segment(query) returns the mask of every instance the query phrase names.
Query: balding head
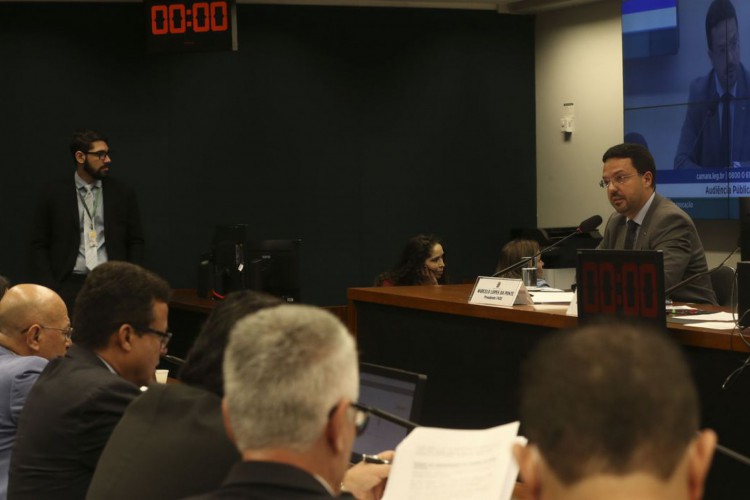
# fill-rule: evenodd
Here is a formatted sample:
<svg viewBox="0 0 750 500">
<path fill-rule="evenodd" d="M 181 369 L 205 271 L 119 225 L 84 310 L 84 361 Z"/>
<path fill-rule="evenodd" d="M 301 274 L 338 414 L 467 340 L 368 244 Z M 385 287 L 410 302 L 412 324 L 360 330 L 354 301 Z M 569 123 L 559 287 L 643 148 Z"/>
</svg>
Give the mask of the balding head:
<svg viewBox="0 0 750 500">
<path fill-rule="evenodd" d="M 64 355 L 71 342 L 66 336 L 70 326 L 70 322 L 65 304 L 58 294 L 43 286 L 32 284 L 19 284 L 8 289 L 0 301 L 0 344 L 20 355 L 34 355 L 49 359 Z"/>
</svg>

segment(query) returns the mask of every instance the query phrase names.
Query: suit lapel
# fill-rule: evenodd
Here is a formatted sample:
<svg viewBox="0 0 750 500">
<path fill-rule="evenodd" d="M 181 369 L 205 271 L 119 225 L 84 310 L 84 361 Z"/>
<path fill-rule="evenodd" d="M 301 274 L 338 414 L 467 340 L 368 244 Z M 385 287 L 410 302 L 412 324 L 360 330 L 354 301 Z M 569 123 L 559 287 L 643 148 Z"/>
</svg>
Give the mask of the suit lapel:
<svg viewBox="0 0 750 500">
<path fill-rule="evenodd" d="M 639 230 L 636 242 L 633 249 L 640 250 L 648 250 L 649 234 L 649 230 L 654 212 L 664 198 L 657 193 L 655 193 L 653 201 L 646 214 Z"/>
</svg>

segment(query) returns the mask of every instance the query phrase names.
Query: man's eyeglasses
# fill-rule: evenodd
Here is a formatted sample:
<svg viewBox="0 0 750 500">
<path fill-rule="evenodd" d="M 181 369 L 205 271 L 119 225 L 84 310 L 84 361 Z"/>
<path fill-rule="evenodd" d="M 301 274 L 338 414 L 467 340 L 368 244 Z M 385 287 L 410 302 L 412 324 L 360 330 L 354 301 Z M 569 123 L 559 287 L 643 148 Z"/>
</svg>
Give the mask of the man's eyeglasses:
<svg viewBox="0 0 750 500">
<path fill-rule="evenodd" d="M 110 155 L 110 151 L 108 150 L 100 150 L 102 151 L 97 151 L 83 152 L 83 154 L 88 155 L 92 155 L 97 156 L 100 160 L 104 160 L 106 157 Z"/>
<path fill-rule="evenodd" d="M 355 417 L 354 421 L 356 432 L 358 436 L 362 434 L 365 430 L 369 421 L 369 417 L 370 413 L 368 408 L 355 402 L 351 402 L 349 406 L 355 410 Z M 329 411 L 328 418 L 330 419 L 336 409 L 338 405 L 336 405 Z"/>
<path fill-rule="evenodd" d="M 634 176 L 642 176 L 643 174 L 638 173 L 636 174 L 620 174 L 616 176 L 610 180 L 606 179 L 599 180 L 599 187 L 607 189 L 611 183 L 613 183 L 618 186 L 623 184 L 630 178 Z"/>
<path fill-rule="evenodd" d="M 42 329 L 60 331 L 64 336 L 67 340 L 71 340 L 73 332 L 73 328 L 70 326 L 66 328 L 58 328 L 45 326 L 41 324 L 36 324 Z M 35 325 L 31 325 L 23 330 L 22 331 L 23 334 Z"/>
<path fill-rule="evenodd" d="M 161 347 L 162 349 L 166 348 L 173 334 L 170 332 L 164 332 L 147 327 L 136 325 L 132 325 L 136 330 L 142 332 L 156 335 L 160 337 Z"/>
</svg>

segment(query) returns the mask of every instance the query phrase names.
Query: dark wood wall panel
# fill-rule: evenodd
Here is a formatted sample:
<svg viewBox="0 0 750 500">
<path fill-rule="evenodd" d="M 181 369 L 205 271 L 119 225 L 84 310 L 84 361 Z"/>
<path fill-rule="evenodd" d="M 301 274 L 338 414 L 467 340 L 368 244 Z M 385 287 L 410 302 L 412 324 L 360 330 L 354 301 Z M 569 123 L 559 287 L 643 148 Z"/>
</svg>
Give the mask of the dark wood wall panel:
<svg viewBox="0 0 750 500">
<path fill-rule="evenodd" d="M 0 270 L 15 281 L 24 280 L 29 214 L 37 183 L 46 178 L 73 175 L 67 151 L 71 131 L 84 125 L 107 132 L 114 155 L 112 174 L 137 186 L 146 227 L 148 264 L 177 287 L 195 287 L 197 255 L 207 250 L 215 223 L 248 222 L 257 238 L 303 238 L 303 299 L 320 305 L 344 304 L 346 287 L 365 285 L 395 261 L 405 239 L 418 232 L 434 232 L 445 238 L 450 275 L 455 282 L 490 272 L 511 226 L 535 225 L 534 29 L 532 17 L 500 15 L 492 12 L 238 5 L 239 52 L 160 55 L 145 54 L 143 5 L 139 4 L 0 4 L 0 144 L 2 148 Z"/>
</svg>

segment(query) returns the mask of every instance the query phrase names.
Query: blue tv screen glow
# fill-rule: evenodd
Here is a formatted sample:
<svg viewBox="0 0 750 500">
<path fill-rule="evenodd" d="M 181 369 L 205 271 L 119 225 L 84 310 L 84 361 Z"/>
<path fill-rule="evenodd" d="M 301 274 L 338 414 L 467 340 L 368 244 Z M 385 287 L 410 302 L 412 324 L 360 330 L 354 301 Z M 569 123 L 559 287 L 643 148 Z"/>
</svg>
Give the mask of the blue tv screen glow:
<svg viewBox="0 0 750 500">
<path fill-rule="evenodd" d="M 622 4 L 625 141 L 645 143 L 653 154 L 657 166 L 656 187 L 661 194 L 672 199 L 695 219 L 725 219 L 738 217 L 738 197 L 750 197 L 750 77 L 742 55 L 750 55 L 750 2 L 721 0 L 712 10 L 719 20 L 707 34 L 706 27 L 707 15 L 713 0 L 625 0 Z M 726 17 L 733 7 L 737 21 Z M 709 50 L 709 36 L 713 46 Z"/>
</svg>

